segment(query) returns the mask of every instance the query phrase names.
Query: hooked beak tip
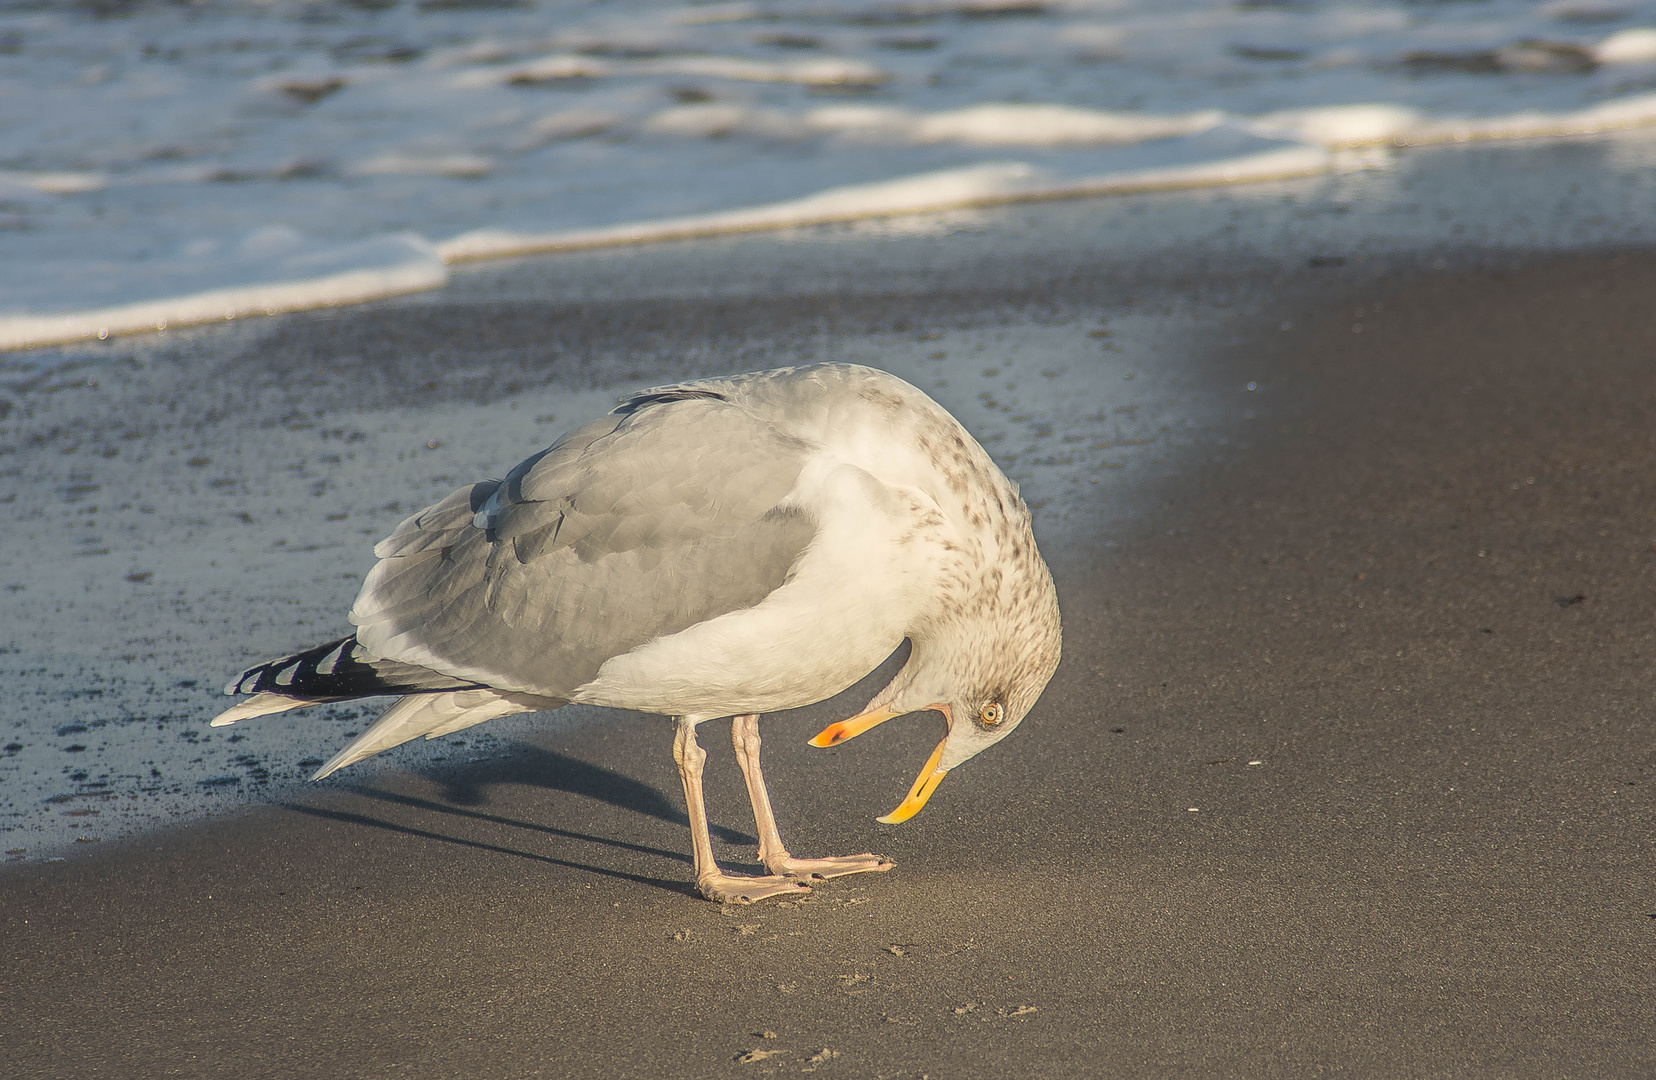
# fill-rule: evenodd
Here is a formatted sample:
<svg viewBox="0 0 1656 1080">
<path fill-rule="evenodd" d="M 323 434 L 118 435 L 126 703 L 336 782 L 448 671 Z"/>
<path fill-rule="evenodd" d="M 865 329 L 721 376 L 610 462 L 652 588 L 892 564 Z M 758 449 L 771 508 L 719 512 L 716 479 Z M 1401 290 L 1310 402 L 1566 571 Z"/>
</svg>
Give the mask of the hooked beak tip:
<svg viewBox="0 0 1656 1080">
<path fill-rule="evenodd" d="M 918 776 L 907 796 L 900 805 L 888 814 L 875 819 L 884 824 L 899 824 L 914 816 L 926 803 L 949 770 L 938 767 L 947 742 L 946 738 L 940 741 Z"/>
</svg>

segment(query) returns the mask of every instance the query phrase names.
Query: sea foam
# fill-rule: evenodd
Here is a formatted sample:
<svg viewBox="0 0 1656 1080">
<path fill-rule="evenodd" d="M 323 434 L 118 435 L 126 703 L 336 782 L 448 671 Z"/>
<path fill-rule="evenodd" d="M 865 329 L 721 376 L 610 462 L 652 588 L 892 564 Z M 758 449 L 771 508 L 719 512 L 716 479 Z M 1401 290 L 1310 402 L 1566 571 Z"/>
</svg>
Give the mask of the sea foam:
<svg viewBox="0 0 1656 1080">
<path fill-rule="evenodd" d="M 220 0 L 211 5 L 139 5 L 110 20 L 66 6 L 0 8 L 0 90 L 10 105 L 0 156 L 0 348 L 16 348 L 282 310 L 341 304 L 443 284 L 448 261 L 821 224 L 1028 200 L 1283 180 L 1378 162 L 1410 147 L 1508 139 L 1602 136 L 1656 125 L 1656 1 L 1429 5 L 1380 0 L 1362 6 L 1238 5 L 1218 0 L 903 0 L 802 0 L 665 7 L 642 0 L 540 0 L 535 7 L 335 4 L 322 0 Z"/>
<path fill-rule="evenodd" d="M 1232 159 L 1181 166 L 1093 176 L 1062 176 L 1023 162 L 991 163 L 888 181 L 830 189 L 805 198 L 728 212 L 632 223 L 603 228 L 533 233 L 481 230 L 463 234 L 436 246 L 445 261 L 455 262 L 845 222 L 855 220 L 1050 199 L 1170 190 L 1303 177 L 1330 171 L 1332 159 L 1327 151 L 1311 147 L 1290 147 Z"/>
<path fill-rule="evenodd" d="M 307 242 L 286 230 L 269 230 L 247 237 L 234 252 L 198 251 L 195 257 L 204 263 L 201 281 L 235 276 L 238 269 L 245 283 L 190 289 L 88 310 L 14 314 L 0 313 L 0 349 L 19 349 L 228 320 L 248 315 L 261 315 L 349 304 L 438 287 L 447 282 L 447 269 L 433 246 L 417 235 L 390 236 L 334 247 Z"/>
</svg>

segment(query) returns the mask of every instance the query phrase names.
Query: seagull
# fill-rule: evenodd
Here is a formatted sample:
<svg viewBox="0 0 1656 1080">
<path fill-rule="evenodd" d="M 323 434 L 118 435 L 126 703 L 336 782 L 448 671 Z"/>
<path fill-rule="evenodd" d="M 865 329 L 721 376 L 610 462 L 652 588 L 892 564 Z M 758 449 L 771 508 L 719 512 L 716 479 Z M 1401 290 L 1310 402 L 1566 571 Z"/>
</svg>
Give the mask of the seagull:
<svg viewBox="0 0 1656 1080">
<path fill-rule="evenodd" d="M 1059 664 L 1062 631 L 1056 592 L 1019 491 L 957 420 L 920 390 L 888 373 L 851 364 L 818 364 L 658 387 L 627 395 L 609 415 L 572 431 L 497 479 L 472 484 L 406 519 L 382 542 L 348 617 L 355 634 L 246 670 L 224 692 L 253 695 L 214 718 L 214 726 L 330 702 L 385 695 L 401 696 L 371 727 L 319 769 L 313 780 L 419 736 L 436 738 L 495 718 L 576 703 L 660 714 L 677 725 L 673 749 L 688 806 L 697 890 L 712 901 L 746 903 L 809 889 L 808 881 L 892 868 L 875 854 L 796 859 L 782 843 L 760 766 L 759 714 L 820 702 L 863 679 L 908 640 L 907 662 L 860 714 L 826 727 L 810 744 L 831 747 L 901 714 L 939 711 L 948 728 L 902 803 L 881 822 L 905 822 L 923 807 L 947 773 L 1011 733 L 1028 713 Z M 728 874 L 715 862 L 704 803 L 698 724 L 727 717 L 754 812 L 765 875 Z"/>
</svg>

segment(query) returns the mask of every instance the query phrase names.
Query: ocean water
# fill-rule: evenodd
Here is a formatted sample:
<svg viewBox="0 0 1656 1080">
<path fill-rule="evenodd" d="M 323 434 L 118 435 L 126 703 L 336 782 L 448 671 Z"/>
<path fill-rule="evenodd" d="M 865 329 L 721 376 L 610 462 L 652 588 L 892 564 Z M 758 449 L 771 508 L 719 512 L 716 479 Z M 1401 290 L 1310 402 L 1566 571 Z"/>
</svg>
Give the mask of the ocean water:
<svg viewBox="0 0 1656 1080">
<path fill-rule="evenodd" d="M 624 0 L 205 0 L 190 2 L 4 0 L 0 5 L 0 348 L 17 348 L 354 301 L 443 286 L 455 261 L 1073 195 L 1227 184 L 1386 166 L 1413 145 L 1622 132 L 1656 124 L 1656 2 L 1601 0 L 1322 3 L 1315 0 L 799 0 L 681 5 Z"/>
</svg>

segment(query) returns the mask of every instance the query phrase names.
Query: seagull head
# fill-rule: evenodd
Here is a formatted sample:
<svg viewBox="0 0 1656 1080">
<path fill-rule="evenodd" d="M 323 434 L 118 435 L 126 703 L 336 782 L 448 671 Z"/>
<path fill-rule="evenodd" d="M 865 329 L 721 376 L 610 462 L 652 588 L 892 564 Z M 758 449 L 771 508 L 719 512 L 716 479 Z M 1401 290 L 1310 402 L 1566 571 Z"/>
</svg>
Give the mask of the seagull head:
<svg viewBox="0 0 1656 1080">
<path fill-rule="evenodd" d="M 877 820 L 890 824 L 904 822 L 922 808 L 947 773 L 1012 733 L 1032 708 L 1059 664 L 1061 633 L 1055 590 L 1043 564 L 1035 580 L 1004 602 L 977 606 L 910 633 L 911 653 L 906 665 L 861 714 L 828 726 L 810 742 L 819 748 L 836 745 L 892 718 L 916 712 L 933 711 L 942 713 L 948 728 L 899 807 Z"/>
</svg>

